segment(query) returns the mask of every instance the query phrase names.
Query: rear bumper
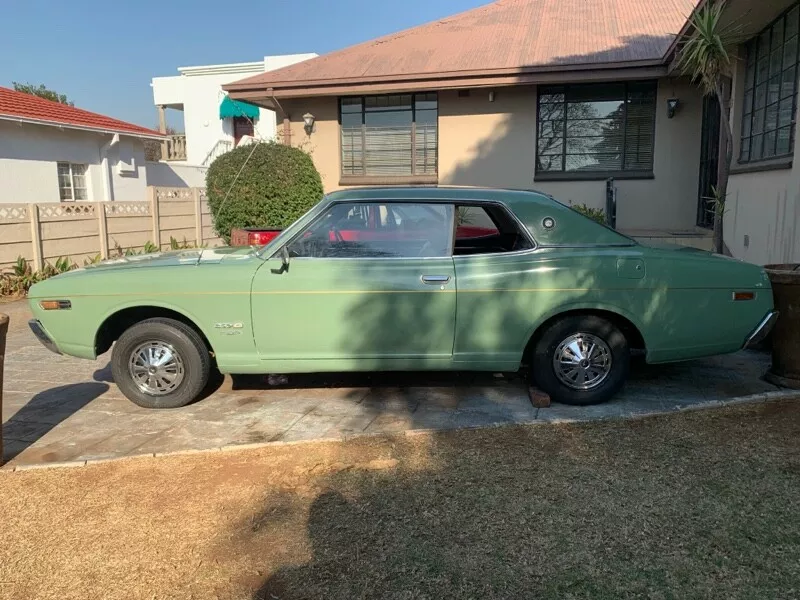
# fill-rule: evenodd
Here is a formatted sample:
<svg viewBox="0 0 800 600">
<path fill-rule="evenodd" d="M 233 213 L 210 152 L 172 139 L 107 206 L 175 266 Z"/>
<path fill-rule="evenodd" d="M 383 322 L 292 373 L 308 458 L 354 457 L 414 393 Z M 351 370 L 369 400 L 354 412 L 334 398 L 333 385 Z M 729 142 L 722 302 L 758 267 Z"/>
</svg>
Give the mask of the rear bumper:
<svg viewBox="0 0 800 600">
<path fill-rule="evenodd" d="M 776 323 L 779 312 L 774 310 L 768 313 L 746 339 L 743 345 L 743 349 L 751 347 L 756 345 L 765 339 Z"/>
<path fill-rule="evenodd" d="M 56 345 L 46 332 L 40 322 L 35 319 L 33 319 L 28 322 L 30 328 L 39 341 L 49 350 L 57 354 L 61 354 Z"/>
</svg>

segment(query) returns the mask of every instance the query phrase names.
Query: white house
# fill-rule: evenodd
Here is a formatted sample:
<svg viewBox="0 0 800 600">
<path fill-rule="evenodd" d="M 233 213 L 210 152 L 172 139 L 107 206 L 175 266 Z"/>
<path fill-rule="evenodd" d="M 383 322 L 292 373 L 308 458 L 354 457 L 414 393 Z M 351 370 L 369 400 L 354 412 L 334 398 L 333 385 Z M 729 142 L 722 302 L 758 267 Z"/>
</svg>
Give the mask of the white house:
<svg viewBox="0 0 800 600">
<path fill-rule="evenodd" d="M 163 140 L 164 136 L 159 132 L 105 116 L 9 89 L 0 86 L 0 203 L 16 203 L 124 201 L 143 201 L 146 197 L 146 183 L 144 152 L 144 140 Z"/>
<path fill-rule="evenodd" d="M 313 53 L 303 54 L 268 56 L 257 62 L 185 67 L 178 68 L 180 75 L 152 78 L 153 99 L 158 111 L 160 130 L 166 131 L 165 109 L 176 109 L 183 112 L 184 134 L 170 136 L 162 146 L 162 161 L 157 164 L 151 163 L 148 169 L 148 180 L 151 185 L 182 185 L 199 186 L 204 185 L 205 170 L 216 157 L 232 148 L 247 136 L 259 139 L 272 139 L 275 134 L 275 115 L 274 111 L 230 100 L 222 89 L 222 85 L 300 62 L 318 56 Z"/>
</svg>

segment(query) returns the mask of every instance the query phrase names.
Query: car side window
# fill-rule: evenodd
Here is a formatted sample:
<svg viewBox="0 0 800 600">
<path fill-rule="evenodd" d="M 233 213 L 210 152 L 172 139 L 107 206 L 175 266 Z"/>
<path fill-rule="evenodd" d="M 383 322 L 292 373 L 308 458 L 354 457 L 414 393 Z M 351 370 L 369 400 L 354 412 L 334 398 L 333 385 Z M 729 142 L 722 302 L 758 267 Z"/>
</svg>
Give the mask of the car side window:
<svg viewBox="0 0 800 600">
<path fill-rule="evenodd" d="M 453 206 L 437 203 L 389 202 L 357 203 L 334 204 L 294 239 L 288 246 L 290 256 L 313 258 L 364 258 L 439 257 L 450 256 L 451 239 L 453 234 Z"/>
<path fill-rule="evenodd" d="M 460 205 L 456 204 L 456 224 L 454 250 L 453 254 L 457 256 L 462 255 L 501 253 L 532 249 L 533 245 L 529 238 L 521 228 L 518 222 L 501 206 L 494 204 L 470 204 Z"/>
</svg>

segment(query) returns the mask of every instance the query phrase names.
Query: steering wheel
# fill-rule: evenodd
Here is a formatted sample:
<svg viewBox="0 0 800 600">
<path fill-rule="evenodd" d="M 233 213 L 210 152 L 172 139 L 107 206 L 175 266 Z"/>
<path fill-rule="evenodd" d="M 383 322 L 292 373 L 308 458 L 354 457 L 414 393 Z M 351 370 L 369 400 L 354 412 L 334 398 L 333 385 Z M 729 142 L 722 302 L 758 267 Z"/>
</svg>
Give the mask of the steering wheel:
<svg viewBox="0 0 800 600">
<path fill-rule="evenodd" d="M 330 231 L 334 236 L 334 240 L 337 242 L 343 242 L 345 241 L 339 229 L 335 226 L 331 226 Z"/>
<path fill-rule="evenodd" d="M 419 252 L 418 255 L 420 257 L 426 256 L 426 252 L 432 247 L 431 241 L 427 240 L 422 247 Z"/>
</svg>

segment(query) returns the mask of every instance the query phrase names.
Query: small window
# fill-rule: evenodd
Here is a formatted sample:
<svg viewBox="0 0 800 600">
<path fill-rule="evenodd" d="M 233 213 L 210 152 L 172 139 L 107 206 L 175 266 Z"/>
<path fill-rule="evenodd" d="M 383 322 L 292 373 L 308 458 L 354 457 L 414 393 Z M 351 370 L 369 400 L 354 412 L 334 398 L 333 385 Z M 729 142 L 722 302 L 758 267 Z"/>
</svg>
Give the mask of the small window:
<svg viewBox="0 0 800 600">
<path fill-rule="evenodd" d="M 341 175 L 346 176 L 432 176 L 437 175 L 438 151 L 438 101 L 436 93 L 408 94 L 358 97 L 345 97 L 340 99 L 341 148 Z"/>
<path fill-rule="evenodd" d="M 87 165 L 61 162 L 57 163 L 60 201 L 84 201 L 88 200 L 87 174 Z"/>
<path fill-rule="evenodd" d="M 532 249 L 533 246 L 529 238 L 520 228 L 518 223 L 508 214 L 506 210 L 496 205 L 458 205 L 456 210 L 454 255 L 462 255 L 500 253 Z"/>
<path fill-rule="evenodd" d="M 289 245 L 290 255 L 296 257 L 327 258 L 359 258 L 438 257 L 450 256 L 451 239 L 453 228 L 453 206 L 444 204 L 408 203 L 343 203 L 331 206 L 326 213 L 316 220 Z"/>
</svg>

